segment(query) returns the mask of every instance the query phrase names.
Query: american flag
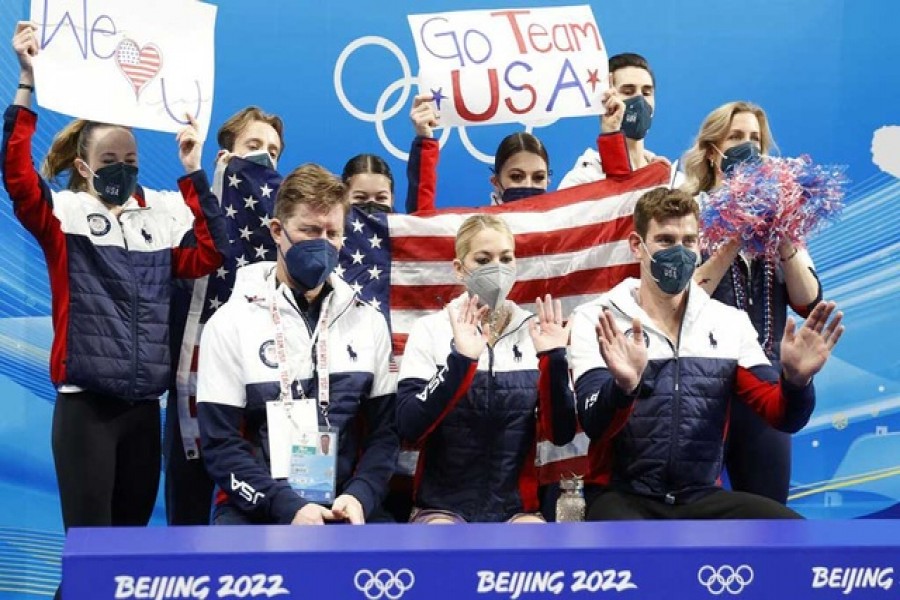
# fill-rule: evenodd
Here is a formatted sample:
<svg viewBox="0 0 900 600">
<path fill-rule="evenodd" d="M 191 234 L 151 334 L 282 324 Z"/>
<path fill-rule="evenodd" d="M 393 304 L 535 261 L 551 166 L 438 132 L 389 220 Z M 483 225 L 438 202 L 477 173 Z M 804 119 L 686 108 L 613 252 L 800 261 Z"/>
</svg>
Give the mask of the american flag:
<svg viewBox="0 0 900 600">
<path fill-rule="evenodd" d="M 232 158 L 224 172 L 222 179 L 213 181 L 213 190 L 220 201 L 226 224 L 230 250 L 222 265 L 215 273 L 194 281 L 191 302 L 180 350 L 176 376 L 177 407 L 186 456 L 194 458 L 199 456 L 199 431 L 196 420 L 196 373 L 199 344 L 203 326 L 217 309 L 229 299 L 234 286 L 237 268 L 253 263 L 276 260 L 276 248 L 269 232 L 269 224 L 274 211 L 275 195 L 282 179 L 274 170 L 240 158 Z"/>
</svg>

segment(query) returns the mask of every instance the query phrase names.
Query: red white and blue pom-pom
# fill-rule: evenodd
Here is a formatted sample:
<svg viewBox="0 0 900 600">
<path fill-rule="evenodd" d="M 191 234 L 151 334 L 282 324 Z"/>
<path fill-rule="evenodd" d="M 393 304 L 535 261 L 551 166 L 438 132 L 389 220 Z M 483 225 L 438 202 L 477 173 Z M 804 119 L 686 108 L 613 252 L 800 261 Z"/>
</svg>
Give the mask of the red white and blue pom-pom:
<svg viewBox="0 0 900 600">
<path fill-rule="evenodd" d="M 742 250 L 752 257 L 765 256 L 772 259 L 776 258 L 780 241 L 785 238 L 802 247 L 809 236 L 838 218 L 843 208 L 843 201 L 848 180 L 845 174 L 846 167 L 814 164 L 807 155 L 796 158 L 767 157 L 761 161 L 750 161 L 739 165 L 729 172 L 721 186 L 709 194 L 701 204 L 702 249 L 710 254 L 736 236 L 741 239 Z"/>
</svg>

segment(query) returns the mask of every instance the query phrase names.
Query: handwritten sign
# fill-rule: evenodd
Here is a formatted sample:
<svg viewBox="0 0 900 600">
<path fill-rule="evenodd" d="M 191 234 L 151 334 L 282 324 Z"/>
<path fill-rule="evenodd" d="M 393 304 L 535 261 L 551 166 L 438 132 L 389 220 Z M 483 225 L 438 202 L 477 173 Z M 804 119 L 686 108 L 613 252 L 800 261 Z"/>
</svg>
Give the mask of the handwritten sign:
<svg viewBox="0 0 900 600">
<path fill-rule="evenodd" d="M 560 117 L 599 114 L 602 108 L 600 98 L 607 85 L 608 57 L 590 5 L 547 8 L 483 10 L 414 15 L 408 17 L 415 42 L 419 64 L 420 93 L 433 95 L 443 125 L 468 125 L 515 122 L 541 124 Z"/>
<path fill-rule="evenodd" d="M 169 132 L 176 131 L 186 124 L 185 113 L 191 114 L 200 124 L 202 138 L 206 137 L 212 108 L 214 79 L 214 30 L 217 7 L 209 4 L 176 0 L 31 0 L 31 18 L 38 26 L 37 35 L 41 50 L 34 62 L 38 104 L 45 108 L 80 118 Z"/>
</svg>

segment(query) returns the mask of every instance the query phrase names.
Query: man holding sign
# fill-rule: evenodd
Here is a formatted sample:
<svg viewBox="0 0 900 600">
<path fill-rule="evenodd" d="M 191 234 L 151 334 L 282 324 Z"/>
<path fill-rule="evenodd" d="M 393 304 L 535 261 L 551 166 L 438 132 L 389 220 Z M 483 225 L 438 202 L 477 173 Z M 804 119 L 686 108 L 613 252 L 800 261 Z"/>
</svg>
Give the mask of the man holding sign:
<svg viewBox="0 0 900 600">
<path fill-rule="evenodd" d="M 169 378 L 168 317 L 173 279 L 204 276 L 220 265 L 222 241 L 213 234 L 222 231 L 221 212 L 199 165 L 202 147 L 195 122 L 177 134 L 179 157 L 187 174 L 179 180 L 180 194 L 144 189 L 137 182 L 139 161 L 134 136 L 127 127 L 76 119 L 55 137 L 42 172 L 52 182 L 59 174 L 67 174 L 67 189 L 55 192 L 34 168 L 30 149 L 38 115 L 30 110 L 34 84 L 33 61 L 39 50 L 36 24 L 19 22 L 12 43 L 22 69 L 14 102 L 5 112 L 0 169 L 17 217 L 39 243 L 47 259 L 52 298 L 54 334 L 49 374 L 58 391 L 53 418 L 52 441 L 64 526 L 146 525 L 151 515 L 159 482 L 160 431 L 159 396 L 165 391 Z"/>
</svg>

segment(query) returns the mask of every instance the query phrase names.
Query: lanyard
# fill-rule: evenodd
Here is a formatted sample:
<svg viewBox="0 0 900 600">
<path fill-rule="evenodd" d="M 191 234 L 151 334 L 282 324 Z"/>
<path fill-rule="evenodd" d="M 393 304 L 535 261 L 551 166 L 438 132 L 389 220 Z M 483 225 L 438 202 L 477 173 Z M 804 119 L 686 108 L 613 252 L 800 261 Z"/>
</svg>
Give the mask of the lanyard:
<svg viewBox="0 0 900 600">
<path fill-rule="evenodd" d="M 328 415 L 330 396 L 330 387 L 328 367 L 327 334 L 327 321 L 330 310 L 331 296 L 323 304 L 320 317 L 312 338 L 316 351 L 316 370 L 318 381 L 318 404 L 327 426 L 330 426 Z M 270 295 L 269 307 L 270 313 L 275 329 L 275 348 L 279 371 L 280 393 L 280 400 L 290 407 L 292 380 L 288 372 L 288 365 L 286 351 L 286 341 L 283 322 L 277 306 L 278 292 L 276 279 L 275 290 Z M 302 385 L 297 384 L 301 398 L 305 398 Z"/>
</svg>

